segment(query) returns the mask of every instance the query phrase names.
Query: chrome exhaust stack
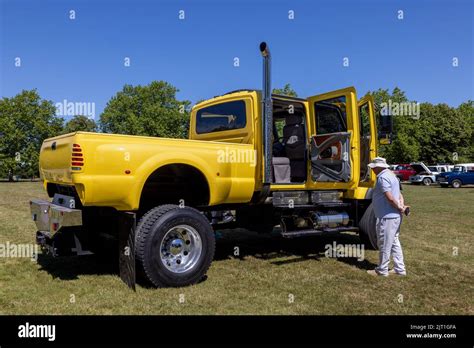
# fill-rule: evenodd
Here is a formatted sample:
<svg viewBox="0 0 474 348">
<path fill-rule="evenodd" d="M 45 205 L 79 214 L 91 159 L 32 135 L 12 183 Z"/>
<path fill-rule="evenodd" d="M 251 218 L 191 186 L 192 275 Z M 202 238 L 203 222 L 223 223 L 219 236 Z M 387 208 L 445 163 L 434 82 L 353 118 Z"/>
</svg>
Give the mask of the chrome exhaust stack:
<svg viewBox="0 0 474 348">
<path fill-rule="evenodd" d="M 271 84 L 271 57 L 268 45 L 263 41 L 260 45 L 260 49 L 263 59 L 263 77 L 262 100 L 262 130 L 264 154 L 264 167 L 263 184 L 268 185 L 272 183 L 272 145 L 273 125 L 272 102 L 271 93 L 272 95 Z"/>
</svg>

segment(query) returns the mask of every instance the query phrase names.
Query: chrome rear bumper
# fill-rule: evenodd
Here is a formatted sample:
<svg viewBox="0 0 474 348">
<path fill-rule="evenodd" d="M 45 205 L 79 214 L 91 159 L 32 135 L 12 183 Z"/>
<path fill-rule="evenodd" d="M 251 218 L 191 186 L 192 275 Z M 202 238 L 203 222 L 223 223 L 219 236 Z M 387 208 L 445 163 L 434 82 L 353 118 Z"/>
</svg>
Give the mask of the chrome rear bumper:
<svg viewBox="0 0 474 348">
<path fill-rule="evenodd" d="M 81 226 L 82 224 L 82 210 L 69 208 L 46 201 L 37 199 L 30 200 L 30 207 L 33 221 L 35 222 L 38 231 L 44 232 L 51 237 L 59 231 L 62 227 Z"/>
</svg>

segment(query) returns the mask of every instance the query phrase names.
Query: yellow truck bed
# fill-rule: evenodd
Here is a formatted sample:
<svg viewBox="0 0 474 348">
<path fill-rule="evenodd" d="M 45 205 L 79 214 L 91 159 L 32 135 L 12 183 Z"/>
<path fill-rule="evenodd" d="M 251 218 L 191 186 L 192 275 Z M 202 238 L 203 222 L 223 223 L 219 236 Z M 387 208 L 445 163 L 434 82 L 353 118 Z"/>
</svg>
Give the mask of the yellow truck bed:
<svg viewBox="0 0 474 348">
<path fill-rule="evenodd" d="M 76 132 L 48 139 L 43 143 L 40 155 L 40 175 L 45 181 L 45 187 L 48 183 L 74 186 L 83 206 L 105 206 L 123 210 L 138 210 L 141 192 L 146 181 L 156 170 L 169 164 L 183 164 L 191 166 L 201 172 L 206 179 L 209 189 L 209 205 L 249 202 L 255 189 L 255 176 L 256 170 L 255 161 L 244 160 L 239 161 L 240 157 L 255 154 L 253 145 L 181 139 L 175 139 L 98 133 Z"/>
</svg>

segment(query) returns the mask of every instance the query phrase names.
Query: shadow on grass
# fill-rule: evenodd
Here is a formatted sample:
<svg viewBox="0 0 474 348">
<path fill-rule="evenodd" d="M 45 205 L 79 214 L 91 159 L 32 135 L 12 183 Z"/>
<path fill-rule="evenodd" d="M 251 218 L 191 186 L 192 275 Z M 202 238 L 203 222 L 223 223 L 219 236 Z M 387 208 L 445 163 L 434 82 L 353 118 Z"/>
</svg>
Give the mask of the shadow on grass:
<svg viewBox="0 0 474 348">
<path fill-rule="evenodd" d="M 337 244 L 348 245 L 360 244 L 359 236 L 352 234 L 333 234 L 325 236 L 304 237 L 292 239 L 282 238 L 278 233 L 266 234 L 254 232 L 242 229 L 224 230 L 218 232 L 214 262 L 217 262 L 233 258 L 239 258 L 243 263 L 248 255 L 263 260 L 267 260 L 273 265 L 278 266 L 325 258 L 326 245 L 336 242 Z M 113 274 L 119 276 L 118 257 L 110 252 L 105 255 L 69 256 L 58 257 L 54 258 L 48 255 L 42 254 L 38 255 L 38 263 L 41 267 L 40 270 L 48 272 L 53 278 L 58 278 L 62 280 L 73 280 L 78 279 L 80 275 L 108 275 Z M 360 269 L 373 269 L 376 265 L 366 260 L 360 261 L 355 258 L 343 257 L 336 260 Z M 141 277 L 137 277 L 137 284 L 148 288 L 149 284 Z M 234 252 L 238 249 L 238 255 Z"/>
<path fill-rule="evenodd" d="M 118 258 L 111 257 L 111 258 L 107 260 L 96 255 L 76 256 L 66 256 L 52 258 L 50 255 L 40 254 L 38 257 L 38 264 L 41 266 L 40 271 L 46 271 L 54 278 L 58 278 L 62 280 L 75 280 L 81 275 L 101 275 L 114 274 L 119 275 Z"/>
<path fill-rule="evenodd" d="M 270 260 L 271 264 L 278 266 L 310 260 L 319 260 L 326 257 L 325 253 L 327 249 L 327 244 L 331 245 L 335 242 L 342 245 L 357 245 L 361 243 L 358 235 L 345 233 L 290 239 L 283 238 L 276 233 L 268 234 L 260 234 L 256 232 L 240 229 L 235 230 L 224 230 L 219 233 L 220 237 L 217 241 L 215 259 L 213 260 L 218 261 L 233 258 L 237 258 L 245 262 L 245 256 L 251 256 L 265 260 Z M 341 257 L 336 260 L 361 269 L 373 269 L 376 265 L 364 259 L 360 261 L 352 257 Z"/>
</svg>

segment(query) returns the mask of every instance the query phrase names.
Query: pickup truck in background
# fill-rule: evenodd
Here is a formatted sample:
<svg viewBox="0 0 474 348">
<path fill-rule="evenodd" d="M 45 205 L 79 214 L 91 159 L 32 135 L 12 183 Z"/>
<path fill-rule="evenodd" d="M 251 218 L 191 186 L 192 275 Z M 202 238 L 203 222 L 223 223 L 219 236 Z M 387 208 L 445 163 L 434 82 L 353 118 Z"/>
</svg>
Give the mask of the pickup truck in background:
<svg viewBox="0 0 474 348">
<path fill-rule="evenodd" d="M 438 175 L 437 180 L 441 187 L 447 187 L 451 186 L 454 188 L 459 188 L 464 185 L 474 185 L 474 163 L 468 163 L 462 164 L 455 165 L 453 171 L 449 172 L 442 173 Z"/>
<path fill-rule="evenodd" d="M 432 184 L 437 182 L 437 176 L 441 173 L 449 171 L 448 166 L 444 165 L 439 165 L 427 166 L 422 162 L 417 163 L 413 163 L 410 165 L 416 172 L 416 174 L 409 177 L 410 183 L 415 184 L 422 184 L 426 186 L 430 186 Z"/>
<path fill-rule="evenodd" d="M 44 187 L 52 201 L 31 200 L 31 211 L 37 226 L 37 242 L 51 255 L 67 255 L 82 249 L 99 254 L 105 241 L 117 241 L 121 257 L 127 249 L 131 270 L 136 266 L 141 275 L 156 287 L 183 286 L 196 283 L 205 275 L 214 257 L 216 229 L 240 227 L 268 233 L 278 224 L 282 238 L 293 238 L 343 232 L 356 232 L 368 247 L 377 248 L 374 213 L 371 204 L 371 190 L 374 186 L 376 176 L 366 166 L 377 154 L 378 138 L 390 139 L 392 116 L 381 116 L 378 133 L 372 97 L 357 100 L 355 88 L 351 87 L 305 98 L 298 98 L 271 94 L 270 67 L 270 53 L 266 43 L 261 43 L 260 48 L 264 64 L 263 90 L 238 90 L 198 103 L 191 111 L 189 139 L 171 139 L 137 136 L 78 132 L 47 139 L 42 145 L 40 155 L 40 171 Z"/>
</svg>

